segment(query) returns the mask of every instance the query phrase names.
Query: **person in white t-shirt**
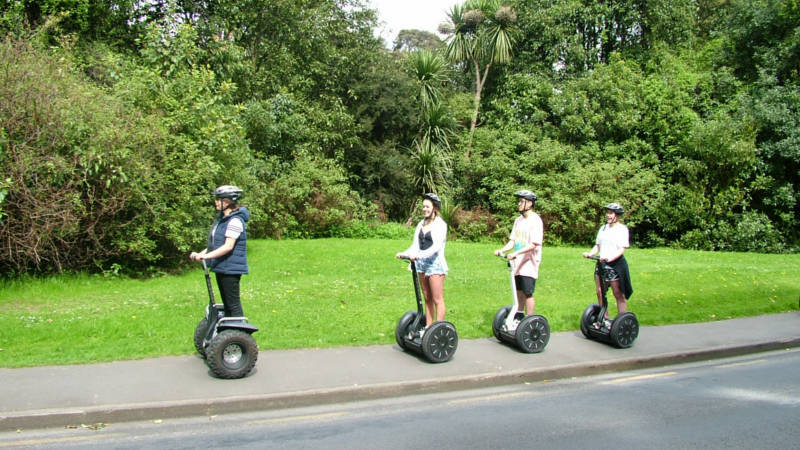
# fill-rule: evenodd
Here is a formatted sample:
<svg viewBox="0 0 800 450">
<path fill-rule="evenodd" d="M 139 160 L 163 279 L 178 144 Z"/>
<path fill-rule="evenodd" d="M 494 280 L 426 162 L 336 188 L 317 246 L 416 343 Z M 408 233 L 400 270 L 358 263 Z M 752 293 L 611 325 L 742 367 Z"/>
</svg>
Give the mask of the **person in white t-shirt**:
<svg viewBox="0 0 800 450">
<path fill-rule="evenodd" d="M 517 323 L 526 315 L 534 315 L 535 305 L 534 293 L 542 255 L 543 231 L 543 223 L 539 215 L 532 210 L 538 197 L 530 190 L 522 190 L 514 193 L 518 200 L 518 209 L 521 215 L 515 219 L 507 244 L 502 248 L 494 251 L 495 256 L 502 256 L 507 252 L 506 258 L 510 261 L 515 278 L 517 301 L 517 307 L 514 312 L 509 312 L 504 325 L 507 331 L 512 331 Z"/>
<path fill-rule="evenodd" d="M 601 306 L 608 306 L 603 304 L 603 281 L 610 286 L 616 299 L 618 314 L 627 311 L 627 301 L 633 293 L 628 266 L 624 256 L 625 249 L 629 247 L 629 229 L 619 221 L 624 213 L 624 209 L 618 203 L 610 203 L 604 207 L 606 224 L 602 226 L 598 232 L 595 245 L 589 252 L 584 252 L 583 256 L 587 258 L 595 256 L 599 257 L 595 270 L 596 295 Z M 609 318 L 608 310 L 606 310 L 604 320 Z"/>
</svg>

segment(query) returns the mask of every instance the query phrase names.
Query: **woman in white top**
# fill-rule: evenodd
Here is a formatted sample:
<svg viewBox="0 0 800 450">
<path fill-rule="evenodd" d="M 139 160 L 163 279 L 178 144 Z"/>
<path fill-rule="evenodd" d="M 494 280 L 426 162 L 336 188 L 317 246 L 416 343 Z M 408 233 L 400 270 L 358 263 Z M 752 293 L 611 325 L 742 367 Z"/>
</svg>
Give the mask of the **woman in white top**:
<svg viewBox="0 0 800 450">
<path fill-rule="evenodd" d="M 446 311 L 443 293 L 443 286 L 448 267 L 445 257 L 445 247 L 447 232 L 447 225 L 439 215 L 441 201 L 437 195 L 432 193 L 423 194 L 422 210 L 424 217 L 418 224 L 415 230 L 411 247 L 395 256 L 399 259 L 409 259 L 415 262 L 426 306 L 426 328 L 435 322 L 444 320 Z"/>
<path fill-rule="evenodd" d="M 629 247 L 629 232 L 627 227 L 619 221 L 624 212 L 623 208 L 618 203 L 612 203 L 605 206 L 605 218 L 607 223 L 601 227 L 598 233 L 595 246 L 588 252 L 583 253 L 583 256 L 588 258 L 597 255 L 599 259 L 595 271 L 595 278 L 596 292 L 599 304 L 603 307 L 603 286 L 601 279 L 610 286 L 616 299 L 618 314 L 627 311 L 627 301 L 633 293 L 628 266 L 624 256 L 625 249 Z M 608 309 L 604 319 L 608 319 Z"/>
</svg>

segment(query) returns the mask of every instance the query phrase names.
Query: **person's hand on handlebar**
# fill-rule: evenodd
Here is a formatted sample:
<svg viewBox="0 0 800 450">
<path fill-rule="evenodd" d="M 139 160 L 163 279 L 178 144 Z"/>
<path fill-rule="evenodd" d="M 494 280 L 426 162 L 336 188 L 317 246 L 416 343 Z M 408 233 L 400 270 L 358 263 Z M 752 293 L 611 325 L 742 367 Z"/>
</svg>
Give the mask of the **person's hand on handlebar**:
<svg viewBox="0 0 800 450">
<path fill-rule="evenodd" d="M 396 254 L 396 258 L 400 259 L 404 259 L 412 261 L 415 261 L 416 258 L 412 256 L 401 252 Z"/>
<path fill-rule="evenodd" d="M 190 260 L 195 261 L 201 261 L 205 259 L 205 255 L 201 253 L 193 252 L 191 252 L 190 256 Z"/>
</svg>

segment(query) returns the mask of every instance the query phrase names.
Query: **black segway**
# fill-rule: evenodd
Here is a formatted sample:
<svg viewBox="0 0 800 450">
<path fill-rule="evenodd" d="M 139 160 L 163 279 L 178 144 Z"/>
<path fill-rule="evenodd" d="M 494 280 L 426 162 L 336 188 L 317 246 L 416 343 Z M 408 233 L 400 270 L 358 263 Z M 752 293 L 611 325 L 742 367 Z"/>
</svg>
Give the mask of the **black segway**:
<svg viewBox="0 0 800 450">
<path fill-rule="evenodd" d="M 205 317 L 198 323 L 194 333 L 194 345 L 214 375 L 220 378 L 230 379 L 241 378 L 245 376 L 253 369 L 258 357 L 258 347 L 252 334 L 258 331 L 257 327 L 249 323 L 247 317 L 224 317 L 224 304 L 215 304 L 214 296 L 209 272 L 205 261 L 202 261 L 209 295 L 209 304 L 206 309 Z"/>
<path fill-rule="evenodd" d="M 606 292 L 609 287 L 601 275 L 602 306 L 595 303 L 588 306 L 581 317 L 580 326 L 581 331 L 586 338 L 611 344 L 619 348 L 626 348 L 630 347 L 638 336 L 639 328 L 639 324 L 635 314 L 628 312 L 621 313 L 612 320 L 608 320 L 604 319 L 608 306 Z M 597 256 L 588 257 L 597 261 L 601 264 Z"/>
<path fill-rule="evenodd" d="M 544 350 L 549 341 L 550 335 L 549 323 L 546 318 L 540 315 L 534 315 L 524 316 L 524 312 L 518 311 L 515 281 L 511 262 L 507 260 L 509 269 L 512 300 L 512 304 L 501 308 L 497 311 L 492 324 L 492 328 L 494 335 L 499 341 L 513 345 L 526 353 L 538 353 Z"/>
<path fill-rule="evenodd" d="M 447 321 L 436 322 L 426 329 L 420 338 L 420 333 L 425 327 L 426 320 L 423 310 L 422 299 L 415 261 L 411 260 L 410 265 L 416 298 L 417 311 L 408 311 L 401 318 L 396 327 L 395 335 L 398 345 L 404 350 L 424 355 L 430 362 L 437 363 L 449 361 L 454 355 L 458 345 L 458 336 L 455 326 Z"/>
</svg>

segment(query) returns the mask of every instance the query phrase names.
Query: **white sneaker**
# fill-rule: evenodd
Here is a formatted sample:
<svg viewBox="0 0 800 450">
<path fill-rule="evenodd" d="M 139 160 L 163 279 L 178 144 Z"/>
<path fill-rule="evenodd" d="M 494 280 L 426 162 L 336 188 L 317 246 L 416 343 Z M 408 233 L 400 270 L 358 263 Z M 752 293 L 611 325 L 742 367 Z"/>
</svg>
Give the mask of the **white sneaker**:
<svg viewBox="0 0 800 450">
<path fill-rule="evenodd" d="M 504 323 L 503 327 L 506 332 L 510 332 L 515 331 L 518 326 L 520 321 L 516 320 L 511 321 L 513 322 L 507 323 L 509 322 Z"/>
<path fill-rule="evenodd" d="M 408 338 L 409 340 L 413 340 L 417 337 L 422 338 L 425 332 L 426 328 L 423 327 L 423 328 L 415 332 L 413 331 L 409 333 Z"/>
</svg>

